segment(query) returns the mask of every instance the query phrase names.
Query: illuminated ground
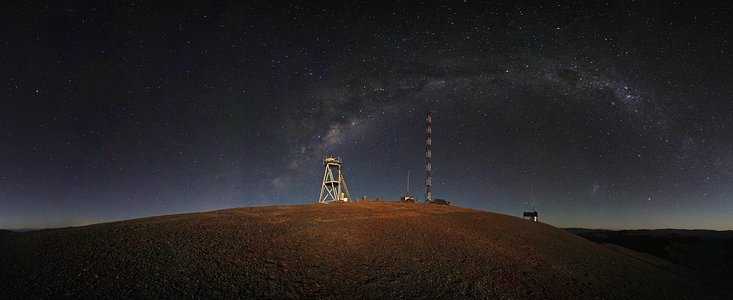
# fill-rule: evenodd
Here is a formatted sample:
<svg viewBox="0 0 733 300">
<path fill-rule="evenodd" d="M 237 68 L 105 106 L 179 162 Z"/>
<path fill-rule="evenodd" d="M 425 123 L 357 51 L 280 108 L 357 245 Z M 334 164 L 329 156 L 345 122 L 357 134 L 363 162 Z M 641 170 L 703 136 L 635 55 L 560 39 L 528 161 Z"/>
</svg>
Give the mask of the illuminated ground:
<svg viewBox="0 0 733 300">
<path fill-rule="evenodd" d="M 463 208 L 391 203 L 362 203 L 343 205 L 307 205 L 247 208 L 149 218 L 79 227 L 0 235 L 0 280 L 4 286 L 0 291 L 1 299 L 37 297 L 108 298 L 128 297 L 141 298 L 297 298 L 447 298 L 626 299 L 727 298 L 720 287 L 705 284 L 692 272 L 672 264 L 655 264 L 632 252 L 616 251 L 545 224 L 534 223 L 513 217 Z"/>
</svg>

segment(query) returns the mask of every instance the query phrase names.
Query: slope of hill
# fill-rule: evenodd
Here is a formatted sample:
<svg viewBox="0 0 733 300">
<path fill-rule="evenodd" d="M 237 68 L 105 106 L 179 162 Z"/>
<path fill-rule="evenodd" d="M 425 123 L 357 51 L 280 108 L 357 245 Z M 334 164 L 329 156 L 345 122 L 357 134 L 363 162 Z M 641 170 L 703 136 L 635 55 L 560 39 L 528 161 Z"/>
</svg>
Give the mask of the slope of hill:
<svg viewBox="0 0 733 300">
<path fill-rule="evenodd" d="M 0 229 L 0 237 L 12 235 L 16 234 L 16 232 L 10 230 Z"/>
<path fill-rule="evenodd" d="M 309 205 L 248 208 L 156 217 L 78 227 L 30 232 L 0 239 L 0 280 L 5 287 L 0 292 L 1 299 L 37 297 L 106 298 L 130 297 L 139 298 L 297 298 L 408 298 L 557 299 L 633 299 L 726 298 L 732 294 L 717 287 L 698 282 L 698 278 L 674 272 L 610 249 L 551 226 L 509 216 L 455 207 L 389 203 L 368 203 L 341 205 Z"/>
<path fill-rule="evenodd" d="M 730 282 L 733 278 L 733 231 L 693 230 L 662 229 L 652 230 L 624 230 L 616 231 L 573 228 L 569 228 L 568 231 L 595 242 L 603 244 L 612 244 L 636 251 L 646 253 L 680 265 L 685 266 L 706 276 L 712 281 Z"/>
</svg>

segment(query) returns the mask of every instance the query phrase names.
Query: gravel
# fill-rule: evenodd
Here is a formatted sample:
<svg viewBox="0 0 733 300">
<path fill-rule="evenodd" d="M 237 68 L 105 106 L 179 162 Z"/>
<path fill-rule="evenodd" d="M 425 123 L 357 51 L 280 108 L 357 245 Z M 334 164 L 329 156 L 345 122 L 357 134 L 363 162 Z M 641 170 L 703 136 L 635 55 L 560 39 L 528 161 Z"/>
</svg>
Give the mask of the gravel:
<svg viewBox="0 0 733 300">
<path fill-rule="evenodd" d="M 381 202 L 367 203 L 258 207 L 156 217 L 78 227 L 46 230 L 0 236 L 0 299 L 33 298 L 270 298 L 284 299 L 305 298 L 458 298 L 503 299 L 720 299 L 733 298 L 730 290 L 704 282 L 692 272 L 675 272 L 594 243 L 549 225 L 498 214 L 456 207 Z"/>
</svg>

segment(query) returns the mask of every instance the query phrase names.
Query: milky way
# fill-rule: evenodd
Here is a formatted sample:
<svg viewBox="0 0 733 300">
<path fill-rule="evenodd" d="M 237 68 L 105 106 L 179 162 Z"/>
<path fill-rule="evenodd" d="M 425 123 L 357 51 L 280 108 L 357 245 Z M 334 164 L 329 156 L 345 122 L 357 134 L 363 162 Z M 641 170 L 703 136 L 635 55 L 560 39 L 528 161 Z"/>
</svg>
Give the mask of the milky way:
<svg viewBox="0 0 733 300">
<path fill-rule="evenodd" d="M 467 2 L 447 4 L 421 4 L 416 2 L 310 5 L 296 3 L 266 4 L 151 4 L 130 2 L 109 4 L 47 3 L 10 5 L 6 11 L 1 66 L 3 106 L 0 115 L 0 228 L 63 226 L 152 215 L 243 206 L 312 203 L 317 200 L 324 155 L 340 156 L 345 164 L 346 179 L 353 195 L 396 200 L 405 193 L 407 171 L 412 173 L 411 193 L 421 197 L 424 156 L 424 112 L 434 111 L 434 195 L 459 205 L 514 215 L 536 207 L 541 220 L 557 226 L 618 228 L 661 227 L 730 229 L 733 212 L 733 144 L 729 44 L 731 6 L 726 3 L 590 3 L 559 2 L 541 6 Z"/>
</svg>

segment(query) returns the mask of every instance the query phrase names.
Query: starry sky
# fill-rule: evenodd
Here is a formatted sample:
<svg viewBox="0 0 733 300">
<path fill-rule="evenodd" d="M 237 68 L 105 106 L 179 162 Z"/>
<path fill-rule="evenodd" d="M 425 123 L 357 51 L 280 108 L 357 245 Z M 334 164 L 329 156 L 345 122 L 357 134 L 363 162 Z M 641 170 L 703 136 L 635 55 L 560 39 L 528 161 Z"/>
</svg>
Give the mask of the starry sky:
<svg viewBox="0 0 733 300">
<path fill-rule="evenodd" d="M 250 206 L 316 203 L 320 189 L 324 155 L 340 156 L 351 196 L 395 200 L 406 193 L 407 171 L 411 172 L 411 193 L 423 200 L 425 111 L 433 111 L 433 194 L 456 205 L 518 216 L 535 206 L 542 221 L 559 227 L 622 228 L 688 228 L 733 229 L 733 83 L 730 36 L 733 5 L 725 1 L 543 1 L 539 2 L 447 1 L 338 2 L 327 4 L 207 1 L 138 2 L 134 1 L 10 1 L 1 8 L 0 90 L 0 228 L 36 228 L 78 225 L 156 215 Z"/>
</svg>

